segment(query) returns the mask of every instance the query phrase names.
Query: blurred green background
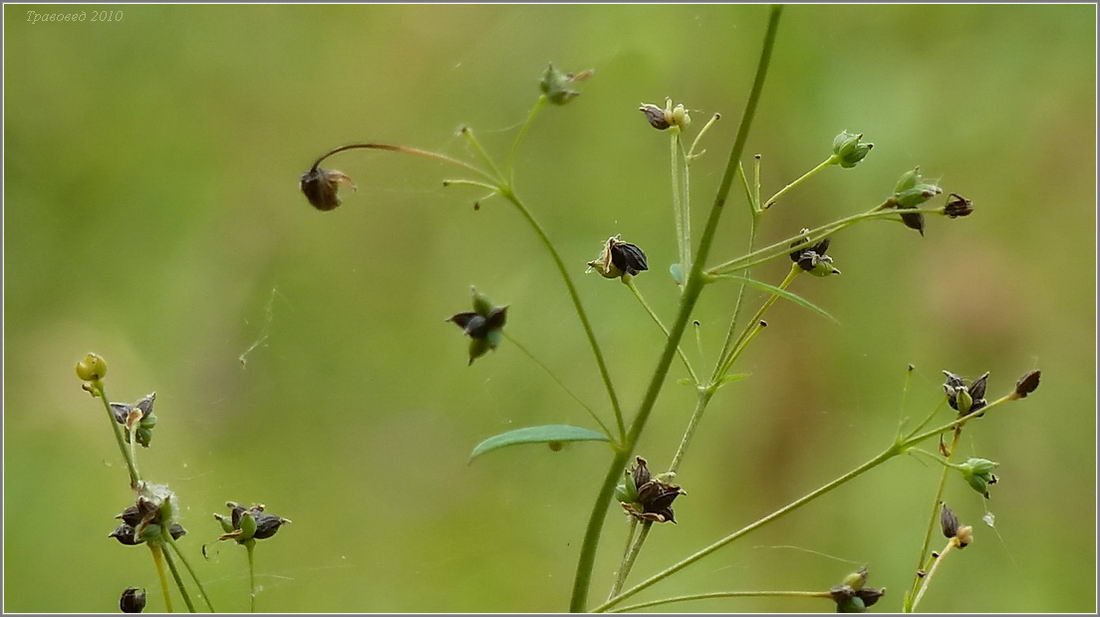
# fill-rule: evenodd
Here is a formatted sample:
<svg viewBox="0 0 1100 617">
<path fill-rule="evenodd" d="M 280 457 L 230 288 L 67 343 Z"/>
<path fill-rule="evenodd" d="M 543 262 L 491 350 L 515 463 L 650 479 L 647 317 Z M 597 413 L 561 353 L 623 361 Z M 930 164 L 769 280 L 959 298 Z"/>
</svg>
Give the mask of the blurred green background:
<svg viewBox="0 0 1100 617">
<path fill-rule="evenodd" d="M 190 534 L 183 541 L 220 610 L 247 610 L 245 555 L 240 547 L 215 544 L 213 513 L 228 500 L 260 503 L 295 522 L 258 547 L 259 609 L 292 611 L 559 611 L 566 608 L 583 526 L 611 455 L 598 443 L 508 449 L 465 465 L 471 446 L 489 435 L 523 425 L 592 422 L 533 363 L 507 344 L 467 369 L 465 339 L 444 317 L 467 308 L 470 283 L 511 307 L 508 329 L 588 401 L 610 417 L 590 353 L 551 263 L 511 207 L 465 188 L 440 187 L 455 169 L 411 157 L 353 151 L 332 161 L 360 185 L 333 213 L 311 209 L 295 185 L 316 154 L 357 139 L 414 145 L 473 160 L 455 129 L 468 122 L 493 152 L 503 153 L 538 93 L 536 83 L 545 63 L 597 72 L 570 106 L 547 109 L 530 131 L 517 165 L 517 186 L 570 263 L 629 414 L 634 414 L 663 339 L 622 286 L 582 272 L 607 236 L 617 233 L 647 250 L 652 268 L 637 283 L 668 322 L 678 295 L 666 272 L 674 256 L 666 136 L 649 128 L 636 106 L 671 96 L 695 110 L 696 128 L 715 110 L 724 113 L 693 172 L 696 224 L 700 229 L 746 98 L 767 15 L 762 6 L 118 6 L 125 18 L 115 23 L 27 23 L 25 12 L 90 11 L 95 7 L 8 5 L 5 9 L 5 609 L 19 611 L 112 611 L 126 585 L 148 587 L 150 611 L 164 608 L 147 552 L 105 538 L 131 495 L 101 408 L 81 390 L 72 365 L 91 349 L 108 358 L 110 398 L 131 401 L 155 389 L 160 420 L 151 449 L 138 452 L 143 473 L 177 490 Z M 680 473 L 679 524 L 656 528 L 635 569 L 634 582 L 852 468 L 884 447 L 894 433 L 905 366 L 917 365 L 907 413 L 921 418 L 941 396 L 942 368 L 972 377 L 991 370 L 990 394 L 1001 395 L 1030 368 L 1044 370 L 1038 394 L 987 416 L 964 434 L 963 451 L 1001 461 L 991 502 L 997 532 L 982 524 L 983 499 L 953 476 L 945 498 L 976 531 L 975 545 L 945 562 L 921 608 L 943 611 L 1091 611 L 1095 609 L 1094 225 L 1094 6 L 1076 6 L 790 6 L 783 17 L 774 60 L 746 153 L 762 152 L 766 195 L 823 159 L 841 128 L 864 132 L 877 147 L 855 170 L 830 169 L 795 191 L 764 218 L 761 243 L 879 204 L 901 172 L 919 163 L 928 176 L 975 201 L 972 218 L 929 220 L 926 238 L 893 223 L 868 223 L 838 234 L 831 249 L 843 277 L 798 279 L 793 289 L 837 315 L 839 327 L 783 301 L 737 369 L 754 376 L 720 392 Z M 871 583 L 890 590 L 876 610 L 897 610 L 912 571 L 940 469 L 901 457 L 659 584 L 638 599 L 722 589 L 827 589 L 856 567 L 786 545 L 871 564 Z M 656 467 L 667 465 L 692 406 L 676 363 L 638 451 Z M 705 355 L 713 363 L 736 287 L 712 287 L 698 309 Z M 831 611 L 828 601 L 759 599 L 700 602 L 667 608 L 706 611 Z M 604 598 L 627 528 L 615 508 L 609 513 L 591 598 Z M 744 251 L 748 215 L 736 186 L 713 255 L 726 260 Z M 789 265 L 780 259 L 753 275 L 777 283 Z"/>
</svg>

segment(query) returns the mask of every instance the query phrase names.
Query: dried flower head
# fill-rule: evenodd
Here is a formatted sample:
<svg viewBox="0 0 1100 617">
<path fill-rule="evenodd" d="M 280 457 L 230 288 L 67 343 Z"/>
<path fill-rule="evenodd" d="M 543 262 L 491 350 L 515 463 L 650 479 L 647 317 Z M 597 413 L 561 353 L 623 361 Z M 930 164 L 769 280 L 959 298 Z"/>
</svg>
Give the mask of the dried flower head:
<svg viewBox="0 0 1100 617">
<path fill-rule="evenodd" d="M 614 235 L 607 240 L 599 256 L 594 260 L 587 263 L 588 267 L 587 272 L 595 271 L 605 278 L 616 278 L 635 275 L 642 271 L 648 270 L 647 258 L 645 254 L 638 246 L 621 241 L 619 235 Z"/>
<path fill-rule="evenodd" d="M 944 208 L 944 214 L 952 219 L 967 216 L 973 213 L 974 209 L 970 200 L 956 193 L 949 193 L 948 200 Z"/>
<path fill-rule="evenodd" d="M 476 288 L 470 287 L 473 298 L 473 311 L 456 314 L 446 320 L 454 323 L 461 328 L 471 339 L 469 350 L 469 364 L 479 357 L 491 350 L 496 350 L 503 338 L 503 328 L 506 322 L 508 306 L 493 306 L 487 297 L 479 293 Z"/>
<path fill-rule="evenodd" d="M 351 178 L 342 172 L 333 170 L 328 170 L 315 166 L 301 176 L 299 187 L 310 203 L 317 209 L 323 211 L 333 210 L 341 204 L 338 194 L 339 183 L 347 183 L 353 190 L 357 189 Z"/>
<path fill-rule="evenodd" d="M 958 412 L 960 416 L 969 414 L 979 410 L 988 405 L 985 396 L 989 371 L 969 384 L 956 374 L 943 370 L 947 379 L 944 385 L 944 389 L 950 406 Z"/>
<path fill-rule="evenodd" d="M 115 420 L 129 429 L 123 434 L 128 444 L 132 432 L 135 436 L 138 443 L 148 448 L 152 437 L 152 431 L 157 423 L 157 417 L 154 412 L 156 393 L 154 392 L 146 395 L 132 405 L 125 403 L 110 403 Z"/>
<path fill-rule="evenodd" d="M 687 494 L 678 486 L 666 483 L 661 478 L 652 476 L 644 458 L 636 456 L 636 465 L 627 471 L 625 479 L 616 489 L 616 495 L 625 511 L 631 516 L 643 521 L 676 523 L 671 505 L 678 495 Z"/>
<path fill-rule="evenodd" d="M 885 588 L 864 587 L 868 576 L 867 568 L 863 567 L 858 571 L 848 575 L 842 584 L 830 588 L 830 596 L 837 605 L 837 612 L 846 613 L 861 613 L 874 604 L 885 595 Z"/>
<path fill-rule="evenodd" d="M 215 512 L 214 517 L 221 524 L 224 534 L 217 539 L 222 540 L 233 540 L 241 544 L 245 544 L 251 541 L 266 539 L 274 536 L 281 526 L 290 523 L 289 519 L 266 512 L 264 504 L 252 504 L 247 508 L 235 502 L 230 501 L 225 504 L 230 508 L 229 517 Z"/>
<path fill-rule="evenodd" d="M 1013 399 L 1024 398 L 1033 392 L 1039 387 L 1041 372 L 1038 370 L 1033 370 L 1021 377 L 1017 382 L 1012 397 Z"/>
<path fill-rule="evenodd" d="M 790 258 L 803 270 L 817 276 L 827 276 L 842 273 L 834 267 L 832 258 L 825 254 L 830 245 L 830 238 L 824 238 L 815 244 L 797 249 L 790 253 Z M 803 228 L 799 233 L 803 236 L 790 245 L 794 248 L 807 240 L 805 234 L 809 233 L 809 228 Z"/>
</svg>

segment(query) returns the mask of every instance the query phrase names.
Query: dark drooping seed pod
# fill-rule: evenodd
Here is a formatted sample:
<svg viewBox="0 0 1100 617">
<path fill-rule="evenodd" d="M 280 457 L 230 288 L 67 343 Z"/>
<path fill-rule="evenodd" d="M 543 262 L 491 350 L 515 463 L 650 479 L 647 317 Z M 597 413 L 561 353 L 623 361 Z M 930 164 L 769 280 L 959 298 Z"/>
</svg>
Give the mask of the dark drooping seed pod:
<svg viewBox="0 0 1100 617">
<path fill-rule="evenodd" d="M 300 189 L 310 203 L 318 210 L 325 211 L 333 210 L 341 204 L 338 193 L 339 184 L 346 183 L 355 190 L 355 186 L 350 177 L 339 171 L 323 169 L 315 166 L 308 171 L 301 177 L 299 185 Z"/>
<path fill-rule="evenodd" d="M 964 197 L 956 193 L 949 193 L 948 200 L 944 208 L 944 214 L 950 218 L 955 218 L 968 216 L 975 210 L 972 206 L 972 202 Z"/>
<path fill-rule="evenodd" d="M 790 253 L 790 258 L 803 270 L 817 276 L 826 276 L 840 274 L 839 270 L 835 267 L 831 256 L 825 255 L 831 243 L 829 238 L 823 238 L 815 244 L 796 249 Z M 807 240 L 805 234 L 809 233 L 809 228 L 803 228 L 800 232 L 801 237 L 790 245 L 794 248 Z"/>
<path fill-rule="evenodd" d="M 456 314 L 447 320 L 459 326 L 471 340 L 469 350 L 469 364 L 489 351 L 494 350 L 498 347 L 503 338 L 503 328 L 507 319 L 507 306 L 493 306 L 489 299 L 478 292 L 475 288 L 471 288 L 473 299 L 473 311 Z"/>
</svg>

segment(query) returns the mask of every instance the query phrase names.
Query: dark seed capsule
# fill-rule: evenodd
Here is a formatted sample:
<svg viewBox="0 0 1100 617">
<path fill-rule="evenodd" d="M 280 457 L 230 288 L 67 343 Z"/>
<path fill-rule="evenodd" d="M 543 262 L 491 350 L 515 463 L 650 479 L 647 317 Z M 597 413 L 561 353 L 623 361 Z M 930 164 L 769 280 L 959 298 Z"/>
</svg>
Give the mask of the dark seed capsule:
<svg viewBox="0 0 1100 617">
<path fill-rule="evenodd" d="M 548 443 L 549 449 L 554 452 L 561 451 L 564 446 L 563 442 L 559 441 L 552 441 Z"/>
<path fill-rule="evenodd" d="M 146 603 L 146 593 L 144 589 L 135 587 L 130 587 L 122 592 L 120 599 L 120 610 L 124 613 L 141 613 L 145 607 Z"/>
<path fill-rule="evenodd" d="M 942 504 L 941 515 L 940 519 L 942 532 L 945 537 L 949 539 L 957 536 L 959 523 L 955 514 L 946 504 Z"/>
<path fill-rule="evenodd" d="M 1040 381 L 1041 372 L 1037 369 L 1026 374 L 1017 381 L 1015 389 L 1015 394 L 1017 398 L 1023 398 L 1027 396 L 1038 388 Z"/>
</svg>

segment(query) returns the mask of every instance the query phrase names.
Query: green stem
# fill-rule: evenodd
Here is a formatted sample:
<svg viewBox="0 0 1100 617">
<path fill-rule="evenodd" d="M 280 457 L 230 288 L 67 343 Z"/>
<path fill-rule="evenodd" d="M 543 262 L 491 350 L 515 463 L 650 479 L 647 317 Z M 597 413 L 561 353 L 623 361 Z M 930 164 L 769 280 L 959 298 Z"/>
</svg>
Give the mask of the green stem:
<svg viewBox="0 0 1100 617">
<path fill-rule="evenodd" d="M 678 258 L 684 272 L 688 272 L 690 268 L 690 253 L 691 249 L 689 225 L 690 225 L 690 217 L 685 215 L 685 208 L 681 198 L 681 185 L 680 174 L 681 164 L 678 143 L 680 132 L 679 127 L 673 127 L 669 129 L 670 135 L 670 170 L 672 190 L 672 198 L 678 250 Z"/>
<path fill-rule="evenodd" d="M 839 158 L 835 153 L 794 181 L 784 187 L 765 202 L 762 208 L 768 209 L 783 195 L 801 183 L 807 180 L 822 170 L 830 166 L 839 162 Z"/>
<path fill-rule="evenodd" d="M 492 191 L 494 194 L 498 192 L 499 188 L 497 185 L 468 179 L 445 179 L 442 184 L 445 188 L 451 186 L 471 186 L 481 188 Z"/>
<path fill-rule="evenodd" d="M 141 481 L 136 462 L 136 457 L 133 456 L 131 451 L 126 445 L 121 428 L 116 421 L 113 410 L 111 408 L 102 381 L 96 380 L 93 384 L 93 388 L 102 402 L 107 414 L 107 416 L 121 454 L 127 466 L 131 484 L 131 488 L 136 489 Z"/>
<path fill-rule="evenodd" d="M 911 437 L 926 426 L 934 418 L 947 402 L 946 397 L 941 399 L 921 423 L 910 432 L 906 437 L 907 439 Z"/>
<path fill-rule="evenodd" d="M 939 564 L 943 562 L 946 556 L 958 543 L 957 538 L 952 537 L 948 542 L 938 558 L 936 558 L 924 579 L 922 584 L 908 612 L 915 612 L 920 601 L 923 597 L 931 582 L 934 574 L 937 571 Z"/>
<path fill-rule="evenodd" d="M 944 493 L 948 476 L 951 472 L 950 463 L 950 458 L 954 453 L 961 438 L 961 427 L 956 427 L 951 445 L 948 451 L 949 455 L 941 461 L 944 465 L 941 474 L 934 499 L 931 513 L 918 557 L 917 568 L 919 573 L 928 552 L 940 510 L 942 498 Z M 913 598 L 921 584 L 922 578 L 919 574 L 915 574 L 910 590 L 906 596 L 907 600 Z M 911 612 L 915 607 L 915 600 L 911 603 L 903 603 L 903 612 Z M 933 454 L 933 458 L 940 459 Z"/>
<path fill-rule="evenodd" d="M 162 553 L 174 580 L 180 592 L 190 613 L 196 612 L 194 606 L 183 581 L 175 564 L 170 552 L 161 548 Z"/>
<path fill-rule="evenodd" d="M 690 166 L 691 162 L 703 154 L 704 150 L 697 153 L 696 149 L 698 145 L 703 137 L 722 116 L 718 113 L 714 113 L 708 121 L 696 135 L 685 157 L 686 163 Z"/>
<path fill-rule="evenodd" d="M 821 592 L 809 591 L 726 591 L 686 595 L 667 598 L 640 603 L 607 611 L 611 613 L 620 613 L 643 608 L 673 603 L 697 600 L 742 597 L 792 597 L 815 598 L 831 598 L 830 592 L 826 591 Z"/>
<path fill-rule="evenodd" d="M 913 364 L 909 364 L 906 372 L 901 399 L 899 406 L 899 415 L 898 426 L 895 440 L 900 440 L 906 419 L 905 414 L 906 405 L 911 379 L 914 368 Z"/>
<path fill-rule="evenodd" d="M 374 149 L 408 154 L 451 164 L 473 172 L 487 179 L 493 180 L 492 176 L 481 170 L 463 161 L 441 154 L 416 148 L 386 144 L 366 143 L 357 143 L 337 147 L 327 152 L 316 159 L 311 168 L 315 169 L 327 158 L 338 153 L 354 149 Z"/>
<path fill-rule="evenodd" d="M 572 279 L 560 255 L 544 229 L 514 192 L 509 187 L 502 187 L 501 195 L 510 201 L 534 230 L 549 253 L 566 287 L 591 347 L 611 403 L 619 431 L 620 441 L 625 438 L 625 425 L 621 408 L 601 349 L 597 341 L 588 317 Z"/>
<path fill-rule="evenodd" d="M 502 331 L 505 338 L 537 365 L 565 392 L 586 410 L 592 418 L 603 430 L 609 439 L 613 439 L 612 432 L 603 422 L 591 407 L 586 404 L 582 399 L 566 386 L 562 380 L 546 365 L 542 362 L 522 344 L 506 331 Z"/>
<path fill-rule="evenodd" d="M 669 331 L 655 312 L 650 306 L 644 298 L 634 282 L 633 277 L 629 275 L 622 277 L 622 282 L 632 293 L 666 337 L 666 339 L 669 335 Z M 676 350 L 691 378 L 695 384 L 700 384 L 699 379 L 688 358 L 678 345 Z"/>
<path fill-rule="evenodd" d="M 620 592 L 646 539 L 651 529 L 653 522 L 648 520 L 643 522 L 641 531 L 629 546 L 621 564 L 611 591 L 608 598 L 614 597 Z"/>
<path fill-rule="evenodd" d="M 514 181 L 513 173 L 515 158 L 520 144 L 524 138 L 538 113 L 544 107 L 548 100 L 546 94 L 541 94 L 534 105 L 529 112 L 528 116 L 515 137 L 506 162 L 506 168 L 508 169 L 510 181 Z"/>
<path fill-rule="evenodd" d="M 662 580 L 743 536 L 769 523 L 774 521 L 904 452 L 910 447 L 946 431 L 957 427 L 1007 401 L 1015 400 L 1011 392 L 980 409 L 946 424 L 924 432 L 900 442 L 896 442 L 881 453 L 863 464 L 776 511 L 724 537 L 618 595 L 593 610 L 595 612 L 601 612 Z"/>
<path fill-rule="evenodd" d="M 801 234 L 787 238 L 742 256 L 717 265 L 707 270 L 707 274 L 712 275 L 732 272 L 745 269 L 811 245 L 823 238 L 861 221 L 899 216 L 901 211 L 893 209 L 881 210 L 877 208 L 836 220 L 811 230 L 805 234 Z M 914 208 L 903 211 L 906 213 L 943 214 L 943 208 Z"/>
<path fill-rule="evenodd" d="M 496 176 L 496 180 L 503 186 L 508 186 L 506 178 L 490 155 L 488 154 L 474 134 L 473 130 L 469 127 L 463 127 L 460 132 L 465 136 L 472 146 L 477 154 Z"/>
<path fill-rule="evenodd" d="M 247 553 L 249 572 L 250 596 L 250 612 L 254 613 L 256 606 L 256 593 L 257 595 L 255 580 L 254 553 L 255 541 L 250 539 L 245 545 Z"/>
<path fill-rule="evenodd" d="M 907 452 L 913 454 L 918 454 L 931 459 L 938 464 L 949 469 L 959 469 L 958 465 L 950 463 L 943 458 L 932 453 L 919 448 L 914 447 L 909 449 Z"/>
<path fill-rule="evenodd" d="M 162 594 L 165 600 L 166 612 L 170 613 L 174 612 L 166 575 L 165 573 L 161 548 L 157 544 L 150 543 L 149 545 L 161 587 Z"/>
<path fill-rule="evenodd" d="M 217 612 L 210 600 L 208 595 L 196 573 L 183 552 L 169 533 L 165 537 L 167 542 L 178 556 L 198 588 L 201 596 L 211 612 Z"/>
<path fill-rule="evenodd" d="M 596 499 L 587 525 L 575 575 L 570 607 L 573 612 L 585 611 L 596 552 L 605 516 L 615 488 L 653 408 L 694 307 L 705 284 L 702 266 L 709 254 L 724 208 L 760 97 L 770 61 L 782 9 L 782 5 L 772 5 L 769 11 L 769 19 L 763 45 L 754 80 L 724 173 L 701 238 L 697 254 L 681 296 L 679 311 L 639 409 L 621 449 L 612 462 Z"/>
<path fill-rule="evenodd" d="M 716 389 L 712 387 L 700 390 L 696 405 L 683 436 L 671 463 L 668 471 L 674 474 L 677 472 L 698 425 L 703 415 L 705 410 L 714 394 Z"/>
<path fill-rule="evenodd" d="M 690 565 L 745 535 L 769 523 L 778 519 L 870 470 L 898 454 L 897 446 L 893 446 L 856 468 L 768 515 L 736 531 L 713 543 L 629 589 L 593 610 L 595 612 L 601 612 L 630 597 Z"/>
</svg>

